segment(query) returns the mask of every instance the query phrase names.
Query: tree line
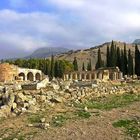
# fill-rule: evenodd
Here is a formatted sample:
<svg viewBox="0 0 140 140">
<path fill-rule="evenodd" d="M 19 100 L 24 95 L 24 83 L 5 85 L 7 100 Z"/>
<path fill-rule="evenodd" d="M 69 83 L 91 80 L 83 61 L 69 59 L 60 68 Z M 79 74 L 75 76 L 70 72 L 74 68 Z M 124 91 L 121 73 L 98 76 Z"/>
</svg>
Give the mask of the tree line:
<svg viewBox="0 0 140 140">
<path fill-rule="evenodd" d="M 126 44 L 124 42 L 124 47 L 122 50 L 121 48 L 116 46 L 112 40 L 111 45 L 112 46 L 107 46 L 106 55 L 106 61 L 103 61 L 100 48 L 98 50 L 97 62 L 95 68 L 96 69 L 98 69 L 104 67 L 108 68 L 109 67 L 119 67 L 119 68 L 124 75 L 130 75 L 137 74 L 139 77 L 140 75 L 140 52 L 137 45 L 135 45 L 135 58 L 133 59 L 132 53 L 130 49 L 127 52 L 126 48 Z M 7 60 L 3 62 L 8 62 L 8 63 L 16 65 L 20 67 L 33 69 L 37 69 L 41 70 L 44 74 L 49 76 L 51 78 L 55 77 L 60 78 L 62 78 L 64 73 L 68 72 L 77 71 L 79 70 L 78 62 L 76 57 L 74 58 L 73 63 L 70 62 L 66 60 L 56 60 L 53 55 L 52 55 L 51 59 L 33 59 L 35 58 L 27 59 L 8 60 Z M 88 64 L 87 62 L 87 67 L 85 67 L 85 63 L 83 61 L 82 70 L 83 71 L 91 71 L 92 69 L 92 65 L 91 60 L 90 58 Z M 134 66 L 135 63 L 135 68 Z"/>
<path fill-rule="evenodd" d="M 70 72 L 74 70 L 74 68 L 73 64 L 68 61 L 64 60 L 56 60 L 53 55 L 52 55 L 51 59 L 33 59 L 35 58 L 28 59 L 23 59 L 11 60 L 7 60 L 3 62 L 8 62 L 8 63 L 16 65 L 20 67 L 32 69 L 37 69 L 41 70 L 44 74 L 49 76 L 51 78 L 55 77 L 58 78 L 62 78 L 64 73 L 66 72 Z"/>
<path fill-rule="evenodd" d="M 96 65 L 96 69 L 103 67 L 119 67 L 119 68 L 123 73 L 125 75 L 129 75 L 138 74 L 136 75 L 140 76 L 140 52 L 137 45 L 135 45 L 135 58 L 133 59 L 132 53 L 130 49 L 129 48 L 128 53 L 126 49 L 126 45 L 124 42 L 124 47 L 125 48 L 121 49 L 115 45 L 113 41 L 112 40 L 111 47 L 107 46 L 106 57 L 106 63 L 104 63 L 104 60 L 103 62 L 101 55 L 101 51 L 99 47 L 98 52 L 98 57 Z M 135 62 L 135 67 L 134 64 L 134 60 Z"/>
</svg>

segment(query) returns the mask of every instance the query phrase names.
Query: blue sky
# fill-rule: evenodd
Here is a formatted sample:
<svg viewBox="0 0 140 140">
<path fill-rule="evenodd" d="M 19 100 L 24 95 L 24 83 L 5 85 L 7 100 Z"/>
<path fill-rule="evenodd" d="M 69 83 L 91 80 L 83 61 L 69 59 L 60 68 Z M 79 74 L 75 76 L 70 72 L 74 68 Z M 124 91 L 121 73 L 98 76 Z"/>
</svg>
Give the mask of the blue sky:
<svg viewBox="0 0 140 140">
<path fill-rule="evenodd" d="M 15 57 L 24 56 L 29 54 L 38 48 L 43 47 L 64 47 L 77 49 L 82 48 L 87 48 L 95 46 L 93 45 L 101 44 L 107 41 L 116 40 L 128 42 L 134 42 L 132 41 L 140 37 L 140 1 L 138 0 L 88 0 L 1 0 L 0 3 L 0 58 L 11 57 Z"/>
</svg>

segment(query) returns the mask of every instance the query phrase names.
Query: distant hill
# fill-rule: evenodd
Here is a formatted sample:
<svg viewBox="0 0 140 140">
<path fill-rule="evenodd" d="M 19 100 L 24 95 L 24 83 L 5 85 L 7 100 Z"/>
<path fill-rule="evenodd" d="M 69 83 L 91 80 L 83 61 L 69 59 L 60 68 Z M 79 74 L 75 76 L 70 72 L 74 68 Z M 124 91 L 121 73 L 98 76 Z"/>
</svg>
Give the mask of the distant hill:
<svg viewBox="0 0 140 140">
<path fill-rule="evenodd" d="M 111 42 L 106 42 L 106 43 L 96 46 L 92 47 L 88 49 L 83 50 L 71 51 L 68 52 L 63 54 L 57 55 L 56 58 L 61 60 L 62 59 L 63 59 L 73 62 L 74 58 L 75 57 L 76 57 L 78 62 L 79 68 L 80 70 L 82 67 L 83 61 L 84 63 L 87 68 L 87 64 L 91 58 L 92 65 L 92 69 L 95 69 L 95 65 L 97 61 L 97 56 L 98 48 L 100 48 L 102 56 L 102 58 L 105 62 L 106 60 L 106 54 L 107 46 L 111 46 Z M 130 48 L 133 56 L 134 57 L 135 46 L 134 44 L 130 44 L 126 43 L 126 46 L 127 52 Z M 124 43 L 126 42 L 114 41 L 114 44 L 121 49 L 124 49 Z M 140 45 L 138 45 L 138 46 L 140 50 Z"/>
<path fill-rule="evenodd" d="M 40 48 L 36 50 L 30 55 L 25 58 L 47 58 L 51 56 L 52 55 L 56 55 L 68 52 L 70 50 L 66 48 L 56 47 L 49 47 L 51 48 L 47 47 L 43 47 L 45 48 Z"/>
<path fill-rule="evenodd" d="M 136 39 L 133 43 L 134 44 L 140 45 L 140 39 Z"/>
</svg>

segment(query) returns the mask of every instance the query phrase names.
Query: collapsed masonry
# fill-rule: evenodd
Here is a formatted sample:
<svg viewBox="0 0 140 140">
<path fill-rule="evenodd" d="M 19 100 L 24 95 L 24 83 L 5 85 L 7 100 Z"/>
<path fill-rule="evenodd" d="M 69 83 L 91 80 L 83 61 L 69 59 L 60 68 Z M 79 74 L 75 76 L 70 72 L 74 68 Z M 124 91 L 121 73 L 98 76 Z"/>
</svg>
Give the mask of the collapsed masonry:
<svg viewBox="0 0 140 140">
<path fill-rule="evenodd" d="M 80 72 L 78 71 L 64 74 L 63 79 L 65 81 L 71 80 L 86 81 L 90 81 L 98 79 L 103 80 L 121 80 L 123 78 L 123 74 L 122 73 L 119 69 L 118 67 L 114 68 L 102 68 L 97 70 L 89 71 L 82 71 Z"/>
<path fill-rule="evenodd" d="M 43 78 L 43 73 L 39 70 L 33 69 L 21 68 L 17 66 L 9 64 L 10 63 L 2 63 L 4 64 L 0 64 L 0 82 L 10 82 L 18 80 L 21 81 L 41 81 Z"/>
</svg>

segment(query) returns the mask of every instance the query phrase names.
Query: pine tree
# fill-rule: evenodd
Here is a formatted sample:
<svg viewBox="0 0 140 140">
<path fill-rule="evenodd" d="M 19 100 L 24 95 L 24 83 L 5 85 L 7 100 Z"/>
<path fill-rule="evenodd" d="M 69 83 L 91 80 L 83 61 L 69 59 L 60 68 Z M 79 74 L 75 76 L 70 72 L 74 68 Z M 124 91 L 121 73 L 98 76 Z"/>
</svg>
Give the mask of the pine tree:
<svg viewBox="0 0 140 140">
<path fill-rule="evenodd" d="M 50 75 L 52 79 L 54 76 L 54 56 L 52 54 L 51 59 L 51 64 Z"/>
<path fill-rule="evenodd" d="M 107 61 L 106 64 L 107 67 L 110 67 L 110 51 L 109 46 L 107 46 L 107 50 L 106 61 Z"/>
<path fill-rule="evenodd" d="M 95 68 L 97 69 L 102 67 L 103 65 L 103 60 L 102 62 L 100 47 L 98 50 L 98 55 L 97 62 Z"/>
<path fill-rule="evenodd" d="M 127 75 L 127 68 L 128 70 L 127 66 L 128 62 L 127 57 L 126 44 L 124 44 L 124 75 Z"/>
<path fill-rule="evenodd" d="M 78 71 L 78 67 L 77 58 L 75 57 L 73 62 L 74 70 L 74 71 Z"/>
<path fill-rule="evenodd" d="M 91 60 L 90 58 L 88 65 L 87 66 L 87 70 L 90 71 L 92 70 L 91 61 Z"/>
<path fill-rule="evenodd" d="M 131 50 L 129 48 L 128 57 L 128 75 L 133 75 L 133 58 L 131 54 Z"/>
<path fill-rule="evenodd" d="M 82 70 L 83 71 L 85 71 L 85 65 L 83 61 Z"/>
</svg>

